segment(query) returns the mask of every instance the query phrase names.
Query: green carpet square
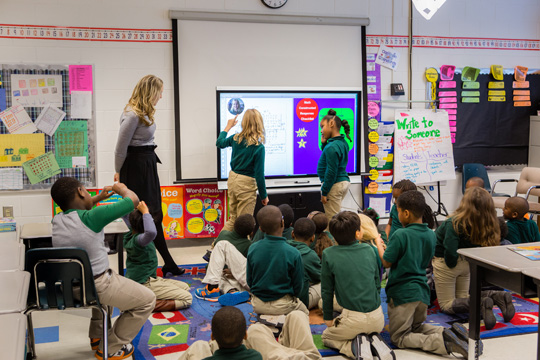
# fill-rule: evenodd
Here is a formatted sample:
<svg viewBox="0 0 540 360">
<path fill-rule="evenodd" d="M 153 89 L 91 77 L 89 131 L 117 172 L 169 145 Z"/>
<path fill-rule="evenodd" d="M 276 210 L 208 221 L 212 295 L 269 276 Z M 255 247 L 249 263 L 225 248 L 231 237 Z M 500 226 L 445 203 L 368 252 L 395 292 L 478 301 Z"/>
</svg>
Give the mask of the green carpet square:
<svg viewBox="0 0 540 360">
<path fill-rule="evenodd" d="M 187 343 L 188 334 L 189 330 L 189 325 L 173 325 L 167 324 L 165 325 L 159 325 L 153 326 L 148 342 L 148 344 L 182 344 Z"/>
<path fill-rule="evenodd" d="M 329 348 L 324 345 L 322 339 L 322 335 L 312 335 L 313 339 L 315 345 L 318 350 L 329 349 Z"/>
</svg>

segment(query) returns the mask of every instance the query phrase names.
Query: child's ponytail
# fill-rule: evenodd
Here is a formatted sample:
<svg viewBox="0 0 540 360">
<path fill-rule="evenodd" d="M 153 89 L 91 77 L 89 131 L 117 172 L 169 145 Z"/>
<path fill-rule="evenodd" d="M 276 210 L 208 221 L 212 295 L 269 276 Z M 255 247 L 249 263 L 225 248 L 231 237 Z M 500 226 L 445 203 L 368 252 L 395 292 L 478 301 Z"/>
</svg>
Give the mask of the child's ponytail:
<svg viewBox="0 0 540 360">
<path fill-rule="evenodd" d="M 323 121 L 329 121 L 334 120 L 335 123 L 338 130 L 340 130 L 343 125 L 345 133 L 349 141 L 352 141 L 350 135 L 350 126 L 347 120 L 343 120 L 338 117 L 336 111 L 332 109 L 330 109 L 327 114 L 322 120 Z"/>
</svg>

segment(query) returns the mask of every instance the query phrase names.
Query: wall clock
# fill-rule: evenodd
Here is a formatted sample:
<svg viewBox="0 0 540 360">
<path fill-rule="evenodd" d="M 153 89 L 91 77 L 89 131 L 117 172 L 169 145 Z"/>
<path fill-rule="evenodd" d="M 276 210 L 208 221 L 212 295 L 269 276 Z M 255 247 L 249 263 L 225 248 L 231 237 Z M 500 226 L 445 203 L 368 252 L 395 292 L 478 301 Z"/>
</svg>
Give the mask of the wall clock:
<svg viewBox="0 0 540 360">
<path fill-rule="evenodd" d="M 280 8 L 286 4 L 288 0 L 262 0 L 263 3 L 268 7 L 273 9 L 277 9 Z"/>
</svg>

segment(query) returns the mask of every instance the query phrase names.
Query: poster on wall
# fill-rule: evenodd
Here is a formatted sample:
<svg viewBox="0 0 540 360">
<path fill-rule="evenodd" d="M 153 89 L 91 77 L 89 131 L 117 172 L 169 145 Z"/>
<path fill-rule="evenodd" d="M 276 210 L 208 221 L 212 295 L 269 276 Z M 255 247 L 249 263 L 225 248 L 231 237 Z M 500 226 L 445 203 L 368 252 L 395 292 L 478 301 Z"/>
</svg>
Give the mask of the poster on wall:
<svg viewBox="0 0 540 360">
<path fill-rule="evenodd" d="M 165 240 L 178 239 L 184 239 L 184 186 L 161 186 L 162 200 L 163 221 L 162 222 Z"/>
<path fill-rule="evenodd" d="M 186 185 L 184 188 L 185 215 L 184 213 L 185 232 L 184 234 L 186 238 L 191 238 L 212 237 L 217 236 L 223 227 L 225 222 L 226 196 L 226 191 L 217 189 L 217 184 L 208 184 L 206 185 Z"/>
<path fill-rule="evenodd" d="M 11 77 L 11 89 L 12 105 L 21 105 L 25 107 L 42 107 L 48 104 L 59 108 L 63 108 L 62 87 L 62 75 L 45 75 L 13 74 Z"/>
<path fill-rule="evenodd" d="M 396 157 L 394 173 L 394 179 L 408 179 L 417 184 L 424 184 L 439 181 L 455 179 L 454 162 L 448 116 L 447 111 L 417 110 L 399 110 L 395 110 L 395 137 L 394 141 Z"/>
</svg>

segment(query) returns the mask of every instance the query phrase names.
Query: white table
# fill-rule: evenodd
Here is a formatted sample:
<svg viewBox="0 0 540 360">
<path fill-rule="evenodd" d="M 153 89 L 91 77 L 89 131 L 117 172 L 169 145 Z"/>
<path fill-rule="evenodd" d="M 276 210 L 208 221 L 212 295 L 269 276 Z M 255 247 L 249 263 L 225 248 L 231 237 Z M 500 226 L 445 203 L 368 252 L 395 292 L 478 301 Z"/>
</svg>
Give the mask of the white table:
<svg viewBox="0 0 540 360">
<path fill-rule="evenodd" d="M 0 272 L 0 296 L 0 314 L 17 313 L 25 311 L 27 305 L 27 301 L 30 278 L 30 273 L 23 271 L 17 271 L 15 272 Z"/>
<path fill-rule="evenodd" d="M 458 254 L 464 256 L 469 263 L 470 267 L 470 298 L 469 327 L 469 360 L 478 359 L 478 341 L 480 338 L 480 305 L 481 281 L 485 280 L 490 283 L 518 293 L 525 297 L 532 297 L 536 296 L 536 287 L 530 277 L 525 275 L 524 271 L 540 267 L 540 261 L 533 261 L 508 249 L 512 247 L 527 246 L 540 246 L 540 242 L 505 246 L 498 246 L 478 248 L 458 249 Z"/>
<path fill-rule="evenodd" d="M 8 241 L 10 242 L 0 242 L 0 271 L 23 271 L 25 262 L 25 248 L 23 244 L 16 242 Z"/>
<path fill-rule="evenodd" d="M 28 224 L 24 224 L 21 233 L 21 238 L 25 244 L 27 249 L 32 248 L 32 241 L 42 240 L 46 242 L 48 246 L 52 246 L 52 223 L 30 223 Z M 123 241 L 123 234 L 129 230 L 124 221 L 115 221 L 105 226 L 104 231 L 105 235 L 114 235 L 115 242 L 118 255 L 118 273 L 123 276 L 124 274 Z"/>
<path fill-rule="evenodd" d="M 2 349 L 2 359 L 10 359 L 21 360 L 25 359 L 26 329 L 26 316 L 19 313 L 15 313 L 11 314 L 6 314 L 0 315 L 0 349 Z"/>
</svg>

